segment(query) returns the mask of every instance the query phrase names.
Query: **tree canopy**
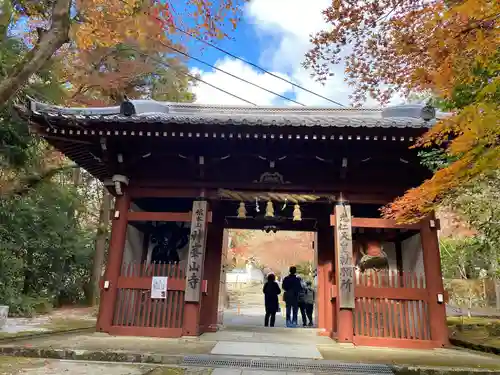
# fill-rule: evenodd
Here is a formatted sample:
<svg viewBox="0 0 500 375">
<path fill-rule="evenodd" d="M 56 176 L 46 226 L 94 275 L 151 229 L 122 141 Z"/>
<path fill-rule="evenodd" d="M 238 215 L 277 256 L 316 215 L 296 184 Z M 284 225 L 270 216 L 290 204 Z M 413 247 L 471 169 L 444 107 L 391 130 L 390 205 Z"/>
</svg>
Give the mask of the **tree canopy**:
<svg viewBox="0 0 500 375">
<path fill-rule="evenodd" d="M 126 44 L 122 44 L 112 47 L 95 49 L 91 51 L 83 50 L 67 51 L 62 59 L 60 59 L 61 79 L 69 84 L 67 103 L 91 106 L 114 105 L 121 102 L 126 95 L 129 99 L 148 98 L 159 100 L 177 102 L 192 102 L 195 98 L 190 88 L 197 83 L 188 73 L 188 69 L 180 57 L 164 51 L 141 49 L 132 40 Z"/>
<path fill-rule="evenodd" d="M 111 200 L 101 183 L 72 163 L 29 130 L 27 122 L 20 119 L 14 108 L 14 100 L 0 104 L 0 304 L 9 305 L 11 314 L 29 315 L 35 312 L 42 312 L 54 305 L 95 302 L 97 287 L 105 257 Z M 191 83 L 182 73 L 188 70 L 181 60 L 160 50 L 149 50 L 130 43 L 85 50 L 70 45 L 46 61 L 21 88 L 14 97 L 21 99 L 28 95 L 40 100 L 60 105 L 75 103 L 79 105 L 108 104 L 119 99 L 119 95 L 128 95 L 132 98 L 149 97 L 162 100 L 191 101 L 195 98 L 190 91 Z M 0 43 L 0 81 L 8 79 L 9 69 L 19 63 L 30 53 L 29 44 L 18 35 L 3 34 Z"/>
<path fill-rule="evenodd" d="M 155 0 L 18 0 L 5 1 L 0 2 L 2 25 L 9 25 L 1 28 L 0 38 L 6 38 L 12 25 L 22 25 L 22 29 L 27 29 L 28 41 L 32 48 L 8 72 L 7 76 L 0 84 L 0 103 L 6 102 L 26 84 L 32 75 L 41 69 L 55 53 L 64 52 L 65 48 L 89 51 L 112 48 L 132 40 L 142 49 L 152 50 L 179 38 L 179 30 L 201 36 L 208 39 L 226 37 L 228 30 L 235 27 L 239 17 L 241 5 L 245 0 L 217 0 L 208 2 L 200 0 L 185 0 L 172 5 L 171 1 Z"/>
<path fill-rule="evenodd" d="M 500 15 L 500 2 L 488 0 L 435 1 L 413 0 L 372 0 L 360 2 L 336 0 L 323 13 L 330 27 L 312 36 L 313 47 L 306 56 L 305 66 L 312 67 L 319 81 L 324 81 L 330 73 L 332 64 L 345 63 L 346 81 L 354 87 L 353 101 L 358 104 L 370 96 L 385 104 L 395 93 L 407 95 L 417 91 L 438 97 L 443 107 L 452 112 L 451 116 L 439 122 L 416 143 L 415 147 L 443 149 L 448 161 L 432 177 L 417 188 L 411 190 L 384 209 L 385 217 L 407 222 L 417 221 L 426 215 L 449 194 L 465 184 L 470 184 L 477 179 L 487 178 L 500 167 L 500 74 L 500 59 L 498 22 Z"/>
</svg>

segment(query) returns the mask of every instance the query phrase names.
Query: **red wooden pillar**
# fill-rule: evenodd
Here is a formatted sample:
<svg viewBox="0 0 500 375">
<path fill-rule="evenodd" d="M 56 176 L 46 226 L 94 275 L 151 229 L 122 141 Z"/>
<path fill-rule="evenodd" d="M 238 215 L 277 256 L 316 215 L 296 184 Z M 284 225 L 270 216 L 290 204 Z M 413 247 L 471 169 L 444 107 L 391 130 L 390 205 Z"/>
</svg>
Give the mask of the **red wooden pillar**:
<svg viewBox="0 0 500 375">
<path fill-rule="evenodd" d="M 446 309 L 444 301 L 444 287 L 442 277 L 440 253 L 437 232 L 437 223 L 433 214 L 429 218 L 425 219 L 421 222 L 421 238 L 426 285 L 429 297 L 428 306 L 431 338 L 438 346 L 445 346 L 449 344 L 449 334 L 446 322 Z M 443 301 L 438 302 L 438 295 L 442 295 Z"/>
<path fill-rule="evenodd" d="M 353 343 L 353 324 L 354 326 L 353 317 L 353 311 L 350 309 L 339 309 L 338 316 L 338 323 L 337 336 L 338 342 L 344 342 Z"/>
<path fill-rule="evenodd" d="M 323 227 L 318 229 L 317 242 L 317 249 L 318 253 L 317 258 L 317 279 L 318 285 L 317 298 L 318 320 L 317 324 L 319 329 L 324 329 L 326 335 L 331 336 L 336 329 L 336 308 L 335 299 L 332 303 L 332 288 L 335 284 L 334 269 L 334 256 L 333 237 L 329 227 Z"/>
<path fill-rule="evenodd" d="M 127 232 L 128 218 L 128 213 L 130 205 L 130 197 L 125 190 L 123 195 L 116 197 L 115 212 L 119 212 L 119 217 L 113 220 L 107 263 L 104 278 L 104 283 L 109 282 L 109 288 L 101 290 L 101 294 L 97 326 L 98 331 L 108 332 L 112 325 L 118 291 L 117 286 L 118 279 L 120 275 L 122 264 Z"/>
<path fill-rule="evenodd" d="M 223 223 L 220 218 L 215 209 L 213 209 L 213 222 L 208 225 L 206 252 L 204 263 L 204 279 L 207 283 L 207 293 L 202 296 L 201 307 L 201 332 L 214 332 L 217 330 L 218 316 L 218 309 L 220 282 L 221 266 L 224 228 Z"/>
<path fill-rule="evenodd" d="M 183 336 L 198 336 L 200 333 L 200 323 L 199 325 L 200 317 L 200 303 L 192 302 L 186 302 L 184 307 L 183 318 Z"/>
</svg>

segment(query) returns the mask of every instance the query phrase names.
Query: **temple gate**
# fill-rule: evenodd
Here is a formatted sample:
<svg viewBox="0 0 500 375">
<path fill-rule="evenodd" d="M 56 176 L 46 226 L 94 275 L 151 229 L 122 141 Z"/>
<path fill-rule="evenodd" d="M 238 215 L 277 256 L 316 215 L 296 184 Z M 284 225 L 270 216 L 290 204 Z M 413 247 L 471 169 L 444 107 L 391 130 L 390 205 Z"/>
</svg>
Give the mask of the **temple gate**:
<svg viewBox="0 0 500 375">
<path fill-rule="evenodd" d="M 126 106 L 103 108 L 58 108 L 35 102 L 20 112 L 36 131 L 51 144 L 103 182 L 116 198 L 106 271 L 101 282 L 102 293 L 97 329 L 111 334 L 168 337 L 193 336 L 217 329 L 221 322 L 220 305 L 224 303 L 224 256 L 228 241 L 226 228 L 311 231 L 316 232 L 319 334 L 353 344 L 423 348 L 441 347 L 448 344 L 437 232 L 440 223 L 432 216 L 415 225 L 400 225 L 380 217 L 379 208 L 430 176 L 410 146 L 433 122 L 425 107 L 406 106 L 384 110 L 301 108 L 261 108 L 210 106 L 132 100 Z"/>
</svg>

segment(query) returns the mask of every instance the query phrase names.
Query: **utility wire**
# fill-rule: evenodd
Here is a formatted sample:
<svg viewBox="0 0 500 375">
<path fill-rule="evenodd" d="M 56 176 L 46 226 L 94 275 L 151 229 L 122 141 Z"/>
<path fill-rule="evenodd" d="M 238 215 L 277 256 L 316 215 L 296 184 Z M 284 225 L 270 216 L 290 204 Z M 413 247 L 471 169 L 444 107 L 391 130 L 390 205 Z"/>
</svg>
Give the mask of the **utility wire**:
<svg viewBox="0 0 500 375">
<path fill-rule="evenodd" d="M 177 26 L 173 25 L 176 30 L 197 40 L 229 56 L 245 63 L 267 74 L 283 81 L 293 86 L 305 91 L 309 93 L 332 103 L 338 105 L 342 107 L 346 107 L 346 106 L 338 102 L 316 93 L 297 84 L 284 78 L 277 75 L 251 62 L 237 56 L 201 38 L 182 29 Z M 183 53 L 185 55 L 200 62 L 224 73 L 228 74 L 233 77 L 260 88 L 266 91 L 285 99 L 296 103 L 302 106 L 305 106 L 303 104 L 261 87 L 241 78 L 222 70 L 202 61 Z M 193 78 L 206 84 L 215 88 L 216 87 L 198 78 Z M 217 88 L 219 90 L 225 92 L 224 90 Z M 241 99 L 246 102 L 249 103 L 247 100 Z M 235 96 L 235 95 L 228 93 L 230 95 Z M 169 48 L 174 48 L 166 46 Z M 252 103 L 250 104 L 257 105 Z"/>
<path fill-rule="evenodd" d="M 207 41 L 176 26 L 174 26 L 176 30 L 197 40 L 225 54 L 233 58 L 241 61 L 263 72 L 294 86 L 311 94 L 333 103 L 342 107 L 346 107 L 346 106 L 338 102 L 316 93 L 297 84 L 292 82 L 269 71 L 251 62 L 237 56 Z"/>
<path fill-rule="evenodd" d="M 302 106 L 306 106 L 299 102 L 287 97 L 256 84 L 224 70 L 219 68 L 200 59 L 190 55 L 174 47 L 166 45 L 167 44 L 161 43 L 166 47 L 193 60 L 197 61 L 216 70 L 228 75 L 241 81 L 251 85 L 267 92 L 281 98 Z"/>
<path fill-rule="evenodd" d="M 169 68 L 173 69 L 175 75 L 179 73 L 184 75 L 192 79 L 203 83 L 215 89 L 224 93 L 254 106 L 257 106 L 257 104 L 238 96 L 216 86 L 212 84 L 207 82 L 204 80 L 189 73 L 181 71 L 178 71 L 174 68 L 164 61 L 160 59 L 145 53 L 133 48 L 127 48 L 134 51 L 152 60 Z"/>
</svg>

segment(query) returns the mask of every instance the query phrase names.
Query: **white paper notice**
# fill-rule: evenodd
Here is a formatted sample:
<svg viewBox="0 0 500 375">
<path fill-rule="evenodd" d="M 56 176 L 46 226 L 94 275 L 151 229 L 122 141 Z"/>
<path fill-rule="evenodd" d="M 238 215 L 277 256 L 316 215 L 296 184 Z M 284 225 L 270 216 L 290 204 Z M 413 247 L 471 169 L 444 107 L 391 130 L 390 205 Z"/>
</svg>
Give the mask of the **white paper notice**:
<svg viewBox="0 0 500 375">
<path fill-rule="evenodd" d="M 168 277 L 163 277 L 153 276 L 152 278 L 151 295 L 151 299 L 166 299 L 167 295 L 167 291 Z"/>
</svg>

